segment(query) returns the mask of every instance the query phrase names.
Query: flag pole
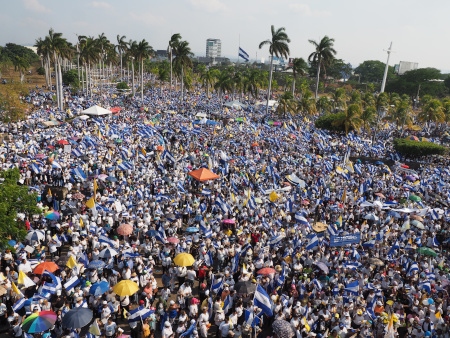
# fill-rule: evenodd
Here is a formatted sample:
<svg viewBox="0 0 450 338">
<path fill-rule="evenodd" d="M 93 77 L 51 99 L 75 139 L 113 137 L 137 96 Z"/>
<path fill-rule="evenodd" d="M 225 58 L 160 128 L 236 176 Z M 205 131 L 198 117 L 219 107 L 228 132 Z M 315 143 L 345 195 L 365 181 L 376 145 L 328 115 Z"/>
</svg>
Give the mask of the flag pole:
<svg viewBox="0 0 450 338">
<path fill-rule="evenodd" d="M 239 32 L 238 39 L 238 54 L 237 65 L 239 65 L 240 58 L 239 53 L 240 55 L 240 34 Z"/>
</svg>

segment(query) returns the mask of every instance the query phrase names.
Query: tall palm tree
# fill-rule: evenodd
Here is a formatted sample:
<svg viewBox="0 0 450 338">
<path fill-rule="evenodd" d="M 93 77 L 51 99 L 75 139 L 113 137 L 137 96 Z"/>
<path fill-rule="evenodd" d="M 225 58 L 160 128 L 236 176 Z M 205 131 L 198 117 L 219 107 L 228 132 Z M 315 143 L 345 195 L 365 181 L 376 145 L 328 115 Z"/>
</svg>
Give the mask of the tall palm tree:
<svg viewBox="0 0 450 338">
<path fill-rule="evenodd" d="M 82 79 L 83 77 L 83 67 L 84 69 L 86 85 L 86 96 L 92 95 L 93 84 L 91 70 L 91 65 L 94 65 L 97 61 L 99 57 L 99 52 L 98 48 L 99 46 L 96 42 L 94 37 L 79 36 L 80 42 L 79 41 L 80 54 L 80 60 L 82 64 Z M 84 87 L 84 81 L 83 84 Z"/>
<path fill-rule="evenodd" d="M 310 63 L 312 62 L 316 63 L 317 67 L 316 80 L 315 93 L 315 97 L 317 100 L 318 94 L 319 80 L 321 67 L 325 65 L 330 63 L 334 58 L 337 52 L 333 47 L 334 45 L 334 39 L 327 37 L 329 36 L 324 36 L 319 43 L 313 40 L 308 41 L 315 46 L 315 51 L 309 55 L 308 60 Z"/>
<path fill-rule="evenodd" d="M 207 96 L 209 99 L 209 89 L 212 87 L 214 87 L 215 81 L 216 81 L 218 76 L 220 73 L 221 72 L 216 69 L 209 69 L 202 73 L 200 77 L 204 86 L 206 87 L 207 92 Z"/>
<path fill-rule="evenodd" d="M 377 112 L 375 106 L 371 105 L 369 106 L 364 107 L 360 116 L 360 117 L 362 121 L 364 132 L 367 132 L 367 125 L 369 125 L 375 122 L 377 114 Z"/>
<path fill-rule="evenodd" d="M 34 47 L 38 48 L 37 49 L 37 54 L 40 56 L 43 68 L 44 68 L 45 73 L 46 85 L 51 88 L 51 73 L 50 69 L 51 65 L 51 53 L 50 49 L 49 40 L 47 39 L 38 38 L 35 42 Z"/>
<path fill-rule="evenodd" d="M 143 92 L 144 82 L 143 77 L 143 72 L 144 64 L 143 66 L 144 59 L 147 59 L 153 55 L 154 55 L 154 51 L 153 49 L 144 38 L 142 41 L 138 43 L 135 52 L 135 56 L 139 63 L 140 77 L 141 100 L 143 104 L 143 100 L 144 97 Z"/>
<path fill-rule="evenodd" d="M 223 95 L 227 92 L 231 92 L 233 88 L 233 80 L 231 74 L 227 71 L 225 70 L 221 72 L 220 73 L 214 86 L 215 90 L 217 90 L 219 97 L 221 102 L 223 102 Z"/>
<path fill-rule="evenodd" d="M 393 99 L 394 107 L 390 111 L 389 116 L 389 120 L 396 123 L 397 131 L 400 127 L 402 129 L 401 134 L 403 134 L 403 125 L 412 123 L 411 106 L 410 99 L 407 94 L 400 97 L 397 95 L 392 95 L 391 99 Z"/>
<path fill-rule="evenodd" d="M 257 98 L 258 96 L 259 91 L 262 86 L 264 79 L 261 71 L 260 71 L 256 69 L 251 69 L 245 74 L 244 83 L 244 92 L 246 92 L 250 93 L 253 97 L 253 98 Z"/>
<path fill-rule="evenodd" d="M 288 69 L 292 69 L 293 73 L 292 91 L 292 95 L 295 96 L 295 86 L 297 75 L 304 76 L 306 75 L 308 70 L 308 66 L 306 62 L 303 58 L 294 58 L 293 61 L 292 66 L 288 67 Z"/>
<path fill-rule="evenodd" d="M 123 36 L 117 35 L 117 43 L 116 47 L 118 52 L 120 56 L 120 73 L 119 80 L 121 81 L 123 77 L 123 59 L 122 57 L 123 55 L 126 51 L 128 47 L 128 43 L 125 41 L 126 37 L 127 36 Z"/>
<path fill-rule="evenodd" d="M 347 95 L 344 89 L 342 88 L 337 88 L 332 95 L 332 99 L 334 112 L 343 111 L 346 109 L 347 101 Z"/>
<path fill-rule="evenodd" d="M 192 62 L 191 58 L 194 54 L 192 53 L 188 42 L 186 41 L 180 41 L 176 47 L 176 53 L 174 61 L 179 68 L 180 69 L 181 89 L 181 99 L 183 102 L 184 98 L 184 72 L 185 68 L 191 68 L 192 66 Z"/>
<path fill-rule="evenodd" d="M 445 113 L 444 108 L 440 100 L 436 99 L 430 98 L 426 104 L 423 107 L 421 111 L 418 116 L 419 121 L 427 123 L 432 122 L 441 123 L 445 121 Z"/>
<path fill-rule="evenodd" d="M 179 33 L 176 33 L 172 35 L 168 45 L 168 50 L 167 48 L 170 65 L 170 94 L 172 90 L 173 76 L 173 55 L 176 54 L 176 49 L 180 42 L 182 37 Z"/>
<path fill-rule="evenodd" d="M 271 58 L 269 77 L 269 84 L 268 88 L 266 110 L 266 114 L 268 114 L 269 107 L 269 103 L 271 92 L 272 79 L 273 67 L 273 56 L 287 58 L 290 52 L 288 43 L 290 43 L 290 39 L 286 33 L 284 27 L 278 28 L 280 29 L 275 30 L 274 25 L 271 25 L 271 33 L 272 35 L 271 39 L 263 41 L 259 44 L 259 50 L 266 45 L 270 46 L 269 47 L 269 51 Z"/>
<path fill-rule="evenodd" d="M 16 55 L 12 60 L 12 62 L 14 66 L 15 71 L 18 71 L 20 74 L 20 82 L 23 83 L 24 79 L 24 75 L 26 71 L 30 66 L 30 65 L 26 58 L 22 57 Z"/>
<path fill-rule="evenodd" d="M 305 90 L 300 100 L 298 100 L 298 111 L 302 113 L 306 116 L 311 116 L 316 114 L 317 112 L 316 104 L 314 99 L 313 94 L 310 90 Z"/>
<path fill-rule="evenodd" d="M 359 129 L 363 121 L 362 121 L 361 117 L 362 109 L 360 105 L 356 104 L 350 104 L 347 109 L 346 108 L 345 114 L 342 118 L 342 119 L 335 121 L 337 124 L 340 124 L 344 126 L 345 132 L 347 135 L 350 130 L 355 129 L 355 130 Z"/>
<path fill-rule="evenodd" d="M 298 110 L 297 106 L 297 102 L 294 99 L 294 98 L 293 94 L 289 92 L 286 92 L 280 97 L 279 102 L 276 111 L 279 115 L 286 117 L 288 114 L 295 114 Z"/>
<path fill-rule="evenodd" d="M 131 40 L 130 39 L 128 52 L 131 65 L 132 81 L 132 95 L 133 99 L 135 95 L 135 69 L 134 69 L 137 51 L 138 45 L 137 41 Z"/>
<path fill-rule="evenodd" d="M 331 112 L 332 108 L 332 103 L 327 96 L 321 96 L 316 102 L 316 107 L 320 114 L 325 114 Z"/>
</svg>

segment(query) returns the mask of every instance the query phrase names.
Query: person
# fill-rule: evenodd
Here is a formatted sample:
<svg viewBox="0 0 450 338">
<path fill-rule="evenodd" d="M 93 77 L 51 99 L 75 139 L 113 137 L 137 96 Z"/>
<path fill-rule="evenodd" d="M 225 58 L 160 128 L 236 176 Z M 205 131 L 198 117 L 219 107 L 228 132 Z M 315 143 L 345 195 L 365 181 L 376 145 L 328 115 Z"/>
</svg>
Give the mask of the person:
<svg viewBox="0 0 450 338">
<path fill-rule="evenodd" d="M 149 338 L 151 335 L 151 328 L 150 330 L 149 320 L 146 318 L 143 322 L 142 330 L 143 334 L 143 338 Z"/>
<path fill-rule="evenodd" d="M 105 336 L 108 338 L 110 338 L 115 337 L 117 326 L 117 325 L 113 320 L 112 318 L 108 318 L 108 319 L 104 327 L 105 331 Z"/>
<path fill-rule="evenodd" d="M 174 333 L 172 329 L 172 327 L 169 321 L 167 321 L 164 323 L 164 327 L 162 331 L 162 338 L 172 338 L 174 337 Z"/>
<path fill-rule="evenodd" d="M 12 324 L 12 331 L 13 337 L 17 338 L 22 337 L 23 331 L 20 323 L 18 318 L 15 318 Z"/>
</svg>

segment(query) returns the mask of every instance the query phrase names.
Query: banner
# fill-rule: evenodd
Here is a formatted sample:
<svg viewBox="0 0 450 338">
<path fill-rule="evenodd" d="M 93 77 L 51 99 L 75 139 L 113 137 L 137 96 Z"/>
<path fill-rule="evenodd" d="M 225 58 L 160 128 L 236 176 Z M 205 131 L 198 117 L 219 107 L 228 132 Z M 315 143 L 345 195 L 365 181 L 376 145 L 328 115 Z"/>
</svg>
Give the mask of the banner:
<svg viewBox="0 0 450 338">
<path fill-rule="evenodd" d="M 360 233 L 356 233 L 354 234 L 347 235 L 341 236 L 331 236 L 330 239 L 330 247 L 343 246 L 349 244 L 361 243 L 360 242 L 361 238 L 361 234 Z"/>
</svg>

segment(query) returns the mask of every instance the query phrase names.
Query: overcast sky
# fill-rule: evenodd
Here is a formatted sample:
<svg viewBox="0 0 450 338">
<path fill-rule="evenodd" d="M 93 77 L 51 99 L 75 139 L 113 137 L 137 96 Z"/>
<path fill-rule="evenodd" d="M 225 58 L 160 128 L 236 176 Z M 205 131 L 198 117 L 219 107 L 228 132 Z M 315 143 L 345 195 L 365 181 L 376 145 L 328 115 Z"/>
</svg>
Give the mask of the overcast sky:
<svg viewBox="0 0 450 338">
<path fill-rule="evenodd" d="M 154 49 L 165 49 L 172 33 L 180 33 L 183 39 L 189 41 L 192 51 L 198 56 L 204 56 L 206 38 L 221 38 L 223 56 L 236 58 L 239 44 L 254 59 L 257 54 L 258 59 L 268 57 L 268 48 L 258 49 L 259 43 L 271 37 L 270 26 L 284 27 L 291 40 L 290 46 L 291 56 L 307 58 L 312 51 L 312 46 L 307 39 L 319 40 L 325 35 L 335 39 L 335 48 L 338 52 L 337 56 L 355 67 L 364 60 L 375 60 L 386 61 L 386 50 L 393 41 L 390 64 L 394 65 L 400 61 L 418 62 L 420 67 L 434 67 L 445 71 L 450 70 L 450 22 L 447 17 L 450 12 L 450 0 L 419 1 L 415 0 L 275 0 L 97 0 L 5 0 L 0 13 L 0 45 L 10 42 L 26 45 L 33 44 L 38 37 L 44 37 L 51 26 L 72 42 L 76 41 L 76 34 L 94 36 L 104 33 L 112 42 L 116 41 L 117 34 L 125 35 L 128 39 L 139 40 L 146 39 Z"/>
</svg>

